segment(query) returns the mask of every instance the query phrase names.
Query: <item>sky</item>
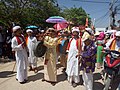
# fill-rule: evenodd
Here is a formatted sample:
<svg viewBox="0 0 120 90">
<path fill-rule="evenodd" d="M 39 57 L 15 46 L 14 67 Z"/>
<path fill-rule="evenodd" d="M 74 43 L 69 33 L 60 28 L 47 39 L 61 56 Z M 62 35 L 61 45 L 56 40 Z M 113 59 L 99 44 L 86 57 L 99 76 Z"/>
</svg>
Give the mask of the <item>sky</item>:
<svg viewBox="0 0 120 90">
<path fill-rule="evenodd" d="M 80 0 L 57 0 L 57 1 L 59 5 L 59 7 L 63 8 L 62 9 L 74 7 L 74 6 L 77 7 L 82 7 L 86 12 L 86 13 L 90 14 L 90 16 L 93 22 L 94 20 L 95 22 L 95 27 L 101 28 L 105 28 L 109 26 L 109 20 L 110 22 L 109 15 L 110 15 L 109 12 L 109 3 L 96 3 L 84 2 L 80 2 Z M 86 0 L 88 1 L 99 1 L 106 2 L 110 2 L 111 0 Z M 116 17 L 116 21 L 119 20 L 120 20 L 120 14 L 117 14 Z M 115 6 L 119 4 L 120 7 L 120 1 L 120 0 L 118 0 L 119 3 L 117 3 L 113 6 Z M 83 0 L 85 1 L 87 1 L 85 0 Z M 116 24 L 118 24 L 117 22 Z"/>
</svg>

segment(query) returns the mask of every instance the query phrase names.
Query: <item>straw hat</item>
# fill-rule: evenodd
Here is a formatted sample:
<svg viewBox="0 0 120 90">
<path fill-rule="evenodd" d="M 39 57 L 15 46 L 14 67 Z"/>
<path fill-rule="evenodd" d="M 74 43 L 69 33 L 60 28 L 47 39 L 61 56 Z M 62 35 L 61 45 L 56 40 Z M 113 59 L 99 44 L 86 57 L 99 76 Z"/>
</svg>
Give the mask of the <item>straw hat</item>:
<svg viewBox="0 0 120 90">
<path fill-rule="evenodd" d="M 82 40 L 83 42 L 86 41 L 86 40 L 91 38 L 91 37 L 88 33 Z"/>
</svg>

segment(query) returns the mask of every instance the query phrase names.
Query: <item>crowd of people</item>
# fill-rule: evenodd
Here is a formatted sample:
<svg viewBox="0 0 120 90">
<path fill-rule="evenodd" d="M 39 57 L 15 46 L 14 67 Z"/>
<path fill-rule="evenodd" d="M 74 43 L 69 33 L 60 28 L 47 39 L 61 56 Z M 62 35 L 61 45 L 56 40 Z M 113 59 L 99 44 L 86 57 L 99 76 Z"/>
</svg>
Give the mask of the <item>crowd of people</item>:
<svg viewBox="0 0 120 90">
<path fill-rule="evenodd" d="M 9 59 L 14 59 L 14 57 L 12 51 L 11 45 L 12 33 L 11 28 L 7 30 L 5 30 L 1 25 L 0 27 L 0 59 L 1 59 L 5 60 L 3 59 L 11 60 Z"/>
<path fill-rule="evenodd" d="M 68 81 L 74 88 L 78 85 L 80 81 L 80 76 L 79 78 L 80 71 L 83 71 L 82 75 L 83 83 L 86 89 L 87 90 L 93 90 L 93 74 L 95 70 L 95 68 L 100 69 L 104 69 L 103 62 L 105 55 L 102 51 L 105 49 L 120 51 L 120 31 L 116 31 L 116 33 L 111 33 L 99 32 L 95 31 L 90 28 L 84 28 L 84 30 L 80 30 L 80 28 L 75 26 L 70 31 L 66 30 L 60 30 L 58 31 L 53 28 L 48 28 L 45 32 L 45 30 L 38 31 L 40 32 L 33 36 L 34 32 L 34 31 L 30 29 L 27 29 L 26 32 L 27 35 L 24 35 L 20 26 L 16 26 L 12 28 L 13 32 L 13 37 L 11 41 L 11 44 L 12 52 L 14 52 L 17 65 L 17 71 L 16 80 L 22 84 L 26 83 L 28 79 L 27 76 L 27 66 L 29 66 L 29 71 L 33 71 L 36 73 L 38 72 L 37 65 L 37 56 L 35 55 L 36 45 L 39 41 L 47 48 L 44 55 L 44 77 L 41 81 L 46 81 L 52 83 L 50 84 L 55 85 L 57 82 L 57 68 L 56 66 L 59 61 L 62 67 L 64 67 L 63 70 L 66 75 Z"/>
</svg>

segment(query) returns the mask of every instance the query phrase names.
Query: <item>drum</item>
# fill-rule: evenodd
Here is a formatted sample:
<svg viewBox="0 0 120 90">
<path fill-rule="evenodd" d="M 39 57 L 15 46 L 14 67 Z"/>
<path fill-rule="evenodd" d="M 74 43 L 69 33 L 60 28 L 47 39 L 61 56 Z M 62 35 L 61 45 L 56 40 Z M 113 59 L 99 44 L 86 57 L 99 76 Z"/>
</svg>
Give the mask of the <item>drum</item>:
<svg viewBox="0 0 120 90">
<path fill-rule="evenodd" d="M 38 57 L 42 57 L 46 52 L 47 48 L 43 43 L 42 41 L 38 41 L 36 45 L 36 47 L 34 51 L 35 56 Z"/>
</svg>

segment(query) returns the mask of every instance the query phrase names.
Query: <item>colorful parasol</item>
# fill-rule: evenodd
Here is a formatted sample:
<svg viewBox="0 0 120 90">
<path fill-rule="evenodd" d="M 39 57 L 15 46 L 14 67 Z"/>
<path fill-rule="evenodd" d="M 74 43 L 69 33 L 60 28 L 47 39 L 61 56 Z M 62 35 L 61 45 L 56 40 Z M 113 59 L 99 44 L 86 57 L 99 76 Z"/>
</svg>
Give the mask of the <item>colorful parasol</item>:
<svg viewBox="0 0 120 90">
<path fill-rule="evenodd" d="M 67 23 L 67 22 L 63 17 L 57 16 L 51 16 L 53 17 L 49 17 L 46 21 L 46 22 L 51 23 Z"/>
</svg>

